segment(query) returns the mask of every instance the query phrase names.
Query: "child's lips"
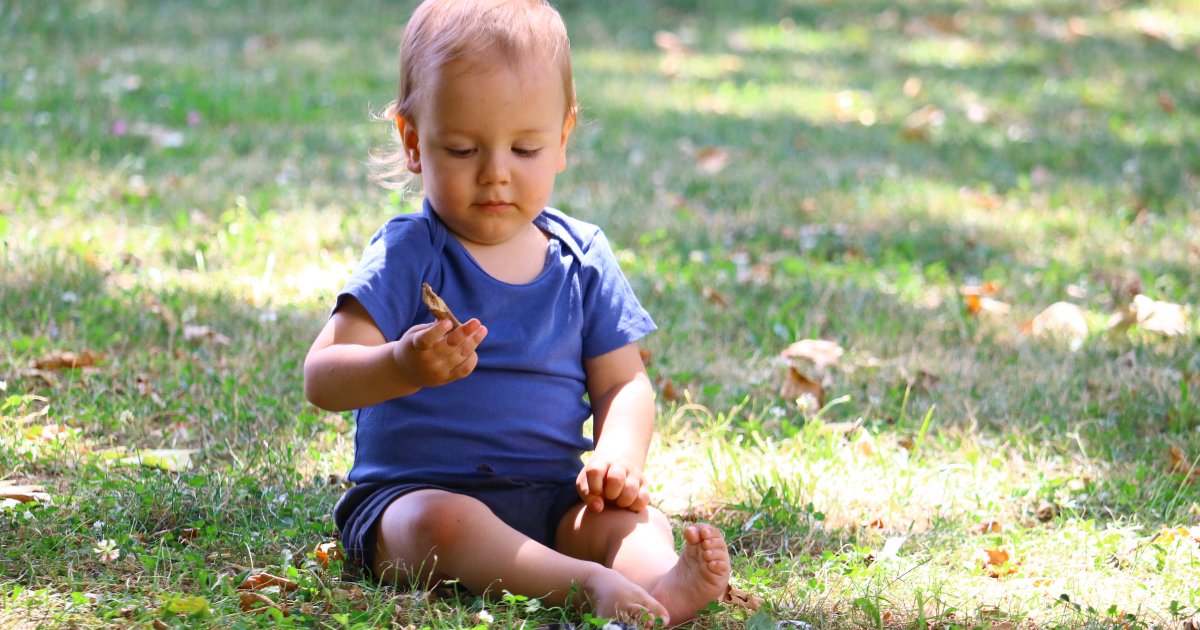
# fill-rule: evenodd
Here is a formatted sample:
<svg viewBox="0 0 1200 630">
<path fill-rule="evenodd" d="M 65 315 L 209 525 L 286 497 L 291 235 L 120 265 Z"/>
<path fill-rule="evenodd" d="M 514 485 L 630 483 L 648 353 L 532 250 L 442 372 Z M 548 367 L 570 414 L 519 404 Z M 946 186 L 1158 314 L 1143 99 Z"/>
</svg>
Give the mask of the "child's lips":
<svg viewBox="0 0 1200 630">
<path fill-rule="evenodd" d="M 480 207 L 488 211 L 501 211 L 510 208 L 513 204 L 503 201 L 485 201 L 477 204 Z"/>
</svg>

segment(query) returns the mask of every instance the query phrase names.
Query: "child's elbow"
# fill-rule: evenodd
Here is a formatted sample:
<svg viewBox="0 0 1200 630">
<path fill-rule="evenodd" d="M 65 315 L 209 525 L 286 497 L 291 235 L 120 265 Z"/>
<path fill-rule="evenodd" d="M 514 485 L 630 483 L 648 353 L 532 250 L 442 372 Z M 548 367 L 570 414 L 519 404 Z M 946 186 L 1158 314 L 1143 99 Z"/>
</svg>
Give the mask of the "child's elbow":
<svg viewBox="0 0 1200 630">
<path fill-rule="evenodd" d="M 327 398 L 325 391 L 320 385 L 319 371 L 311 356 L 305 360 L 303 371 L 304 381 L 304 394 L 306 399 L 312 404 L 323 409 L 330 410 L 329 406 L 330 402 Z"/>
</svg>

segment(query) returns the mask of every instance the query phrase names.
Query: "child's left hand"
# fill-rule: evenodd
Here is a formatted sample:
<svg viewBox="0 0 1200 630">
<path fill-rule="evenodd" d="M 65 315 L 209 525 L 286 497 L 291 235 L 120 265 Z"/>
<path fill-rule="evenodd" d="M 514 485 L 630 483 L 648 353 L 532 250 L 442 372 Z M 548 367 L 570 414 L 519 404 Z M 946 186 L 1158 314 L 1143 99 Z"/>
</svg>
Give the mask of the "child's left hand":
<svg viewBox="0 0 1200 630">
<path fill-rule="evenodd" d="M 597 452 L 587 463 L 577 477 L 576 484 L 578 492 L 587 507 L 595 512 L 601 512 L 604 508 L 606 501 L 634 512 L 639 512 L 649 504 L 648 482 L 643 475 L 641 469 L 621 459 L 607 457 Z"/>
</svg>

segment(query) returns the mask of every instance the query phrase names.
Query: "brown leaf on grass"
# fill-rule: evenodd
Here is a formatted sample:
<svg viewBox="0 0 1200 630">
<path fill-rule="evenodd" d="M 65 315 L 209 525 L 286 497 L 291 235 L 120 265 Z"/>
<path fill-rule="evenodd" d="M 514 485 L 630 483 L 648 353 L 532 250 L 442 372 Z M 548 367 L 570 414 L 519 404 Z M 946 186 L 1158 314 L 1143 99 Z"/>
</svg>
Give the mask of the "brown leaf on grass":
<svg viewBox="0 0 1200 630">
<path fill-rule="evenodd" d="M 1023 329 L 1036 338 L 1060 338 L 1069 342 L 1073 351 L 1079 348 L 1088 335 L 1088 325 L 1083 310 L 1077 305 L 1066 302 L 1056 302 L 1045 309 L 1031 320 Z"/>
<path fill-rule="evenodd" d="M 1010 312 L 1011 305 L 987 296 L 996 293 L 996 285 L 990 281 L 981 286 L 967 285 L 960 287 L 959 292 L 963 295 L 965 306 L 970 315 L 1004 315 Z"/>
<path fill-rule="evenodd" d="M 785 358 L 792 359 L 802 359 L 810 361 L 820 370 L 828 366 L 836 366 L 844 353 L 844 349 L 835 342 L 831 341 L 815 339 L 805 339 L 793 343 L 781 351 L 780 355 Z"/>
<path fill-rule="evenodd" d="M 683 55 L 691 52 L 685 44 L 679 35 L 671 31 L 659 30 L 654 33 L 653 37 L 654 45 L 665 53 Z"/>
<path fill-rule="evenodd" d="M 942 126 L 946 119 L 944 111 L 935 105 L 929 104 L 913 112 L 906 117 L 901 134 L 902 139 L 912 141 L 928 141 L 933 128 Z"/>
<path fill-rule="evenodd" d="M 666 402 L 676 402 L 686 399 L 686 389 L 681 390 L 672 379 L 661 377 L 658 380 L 658 385 L 659 397 Z"/>
<path fill-rule="evenodd" d="M 1001 533 L 1004 529 L 1002 524 L 998 521 L 994 519 L 989 519 L 977 524 L 971 528 L 971 533 L 978 535 L 997 533 Z"/>
<path fill-rule="evenodd" d="M 297 583 L 291 580 L 263 572 L 249 576 L 237 587 L 237 590 L 259 590 L 271 587 L 277 587 L 283 592 L 290 592 L 295 590 L 299 587 Z"/>
<path fill-rule="evenodd" d="M 0 500 L 13 500 L 22 503 L 46 503 L 50 502 L 50 495 L 44 491 L 43 487 L 39 485 L 0 485 Z"/>
<path fill-rule="evenodd" d="M 314 555 L 319 566 L 323 569 L 328 569 L 331 562 L 340 561 L 344 561 L 345 557 L 342 549 L 338 541 L 328 541 L 317 545 L 314 550 Z"/>
<path fill-rule="evenodd" d="M 702 294 L 705 300 L 721 308 L 729 308 L 732 304 L 732 300 L 727 296 L 713 287 L 707 286 L 702 287 Z"/>
<path fill-rule="evenodd" d="M 802 398 L 810 397 L 816 400 L 816 410 L 825 406 L 825 392 L 820 383 L 810 379 L 794 367 L 789 367 L 785 375 L 783 384 L 780 390 L 780 396 L 788 400 L 797 401 Z"/>
<path fill-rule="evenodd" d="M 85 350 L 77 353 L 68 351 L 56 351 L 35 361 L 35 368 L 42 370 L 57 370 L 79 368 L 95 365 L 105 357 L 101 354 Z"/>
<path fill-rule="evenodd" d="M 1164 91 L 1157 94 L 1157 104 L 1166 114 L 1173 114 L 1176 110 L 1176 105 L 1174 100 L 1170 93 Z"/>
<path fill-rule="evenodd" d="M 990 212 L 999 209 L 1003 204 L 1005 200 L 1001 197 L 987 192 L 975 190 L 968 187 L 962 187 L 959 191 L 960 197 L 971 207 L 982 209 Z M 984 285 L 995 284 L 989 281 Z"/>
<path fill-rule="evenodd" d="M 997 578 L 1015 573 L 1017 569 L 1013 555 L 1009 550 L 1002 548 L 994 548 L 990 549 L 984 549 L 976 556 L 981 569 L 990 577 Z"/>
<path fill-rule="evenodd" d="M 716 146 L 704 146 L 697 150 L 695 156 L 696 167 L 702 173 L 708 175 L 716 175 L 725 169 L 732 159 L 732 155 L 730 151 L 724 148 Z"/>
<path fill-rule="evenodd" d="M 258 612 L 260 613 L 272 608 L 279 610 L 285 616 L 289 616 L 289 612 L 285 606 L 276 602 L 270 598 L 262 594 L 254 592 L 244 592 L 239 595 L 240 603 L 240 607 L 243 612 Z"/>
<path fill-rule="evenodd" d="M 756 610 L 766 601 L 762 598 L 752 594 L 742 589 L 730 585 L 727 589 L 726 593 L 722 599 L 723 603 L 727 603 L 750 610 Z"/>
<path fill-rule="evenodd" d="M 1200 469 L 1195 466 L 1183 449 L 1176 445 L 1171 445 L 1169 449 L 1169 462 L 1167 468 L 1168 472 L 1174 474 L 1182 474 L 1187 475 L 1193 480 L 1200 476 Z"/>
<path fill-rule="evenodd" d="M 184 341 L 189 342 L 193 341 L 210 343 L 222 346 L 231 344 L 231 340 L 227 337 L 209 326 L 193 325 L 184 325 L 183 337 Z"/>
<path fill-rule="evenodd" d="M 867 458 L 872 458 L 879 454 L 874 437 L 868 432 L 864 431 L 855 440 L 852 446 L 855 454 Z"/>
<path fill-rule="evenodd" d="M 1039 521 L 1044 523 L 1054 519 L 1058 514 L 1059 508 L 1054 502 L 1042 499 L 1039 503 L 1035 511 L 1035 516 Z"/>
<path fill-rule="evenodd" d="M 1134 297 L 1131 307 L 1137 326 L 1145 330 L 1162 334 L 1168 336 L 1177 336 L 1186 334 L 1188 330 L 1187 314 L 1185 309 L 1182 305 L 1161 301 L 1157 301 L 1144 295 L 1139 294 Z"/>
</svg>

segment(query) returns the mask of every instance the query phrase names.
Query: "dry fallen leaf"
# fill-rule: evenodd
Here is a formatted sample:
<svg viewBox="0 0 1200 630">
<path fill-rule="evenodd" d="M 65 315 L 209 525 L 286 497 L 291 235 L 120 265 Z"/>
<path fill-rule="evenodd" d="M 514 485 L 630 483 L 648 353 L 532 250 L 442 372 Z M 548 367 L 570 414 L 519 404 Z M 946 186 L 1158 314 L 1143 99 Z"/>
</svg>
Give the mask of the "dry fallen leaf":
<svg viewBox="0 0 1200 630">
<path fill-rule="evenodd" d="M 730 585 L 722 601 L 733 605 L 751 610 L 756 610 L 764 603 L 764 599 L 734 586 Z"/>
<path fill-rule="evenodd" d="M 330 541 L 318 544 L 314 550 L 314 555 L 319 566 L 323 569 L 328 569 L 330 563 L 337 561 L 344 561 L 344 554 L 338 541 Z"/>
<path fill-rule="evenodd" d="M 46 503 L 50 502 L 50 495 L 45 492 L 43 487 L 38 485 L 0 485 L 0 500 L 10 499 L 22 503 L 30 503 L 35 502 L 42 503 Z"/>
<path fill-rule="evenodd" d="M 1157 102 L 1160 108 L 1166 113 L 1171 114 L 1176 111 L 1176 105 L 1174 100 L 1170 93 L 1163 91 L 1158 93 L 1157 98 Z"/>
<path fill-rule="evenodd" d="M 243 581 L 237 588 L 237 590 L 259 590 L 273 586 L 278 587 L 283 592 L 290 592 L 296 590 L 299 586 L 296 582 L 264 572 L 246 577 Z"/>
<path fill-rule="evenodd" d="M 263 612 L 272 608 L 279 610 L 285 616 L 289 616 L 289 611 L 284 607 L 263 594 L 252 592 L 244 592 L 239 595 L 241 610 L 245 612 Z"/>
<path fill-rule="evenodd" d="M 696 167 L 702 173 L 708 175 L 715 175 L 726 169 L 732 158 L 732 154 L 725 148 L 714 146 L 704 146 L 697 150 L 695 156 Z"/>
<path fill-rule="evenodd" d="M 1169 336 L 1177 336 L 1186 334 L 1188 330 L 1187 314 L 1183 306 L 1177 304 L 1161 301 L 1157 301 L 1144 295 L 1138 294 L 1133 299 L 1132 310 L 1134 314 L 1136 325 L 1145 330 Z"/>
<path fill-rule="evenodd" d="M 1039 503 L 1035 511 L 1035 515 L 1040 522 L 1047 522 L 1054 519 L 1058 513 L 1058 507 L 1054 502 L 1042 499 Z"/>
<path fill-rule="evenodd" d="M 1169 453 L 1168 472 L 1176 474 L 1184 474 L 1193 477 L 1200 477 L 1200 470 L 1193 463 L 1183 449 L 1176 445 L 1172 445 L 1169 449 Z"/>
<path fill-rule="evenodd" d="M 960 288 L 960 292 L 963 296 L 968 313 L 975 315 L 985 314 L 992 315 L 1004 315 L 1011 311 L 1011 305 L 986 296 L 995 292 L 993 284 L 990 288 L 986 282 L 984 286 L 964 286 Z"/>
<path fill-rule="evenodd" d="M 709 286 L 704 286 L 702 289 L 702 294 L 706 301 L 721 308 L 729 308 L 732 304 L 732 300 L 727 296 L 716 289 Z"/>
<path fill-rule="evenodd" d="M 819 370 L 829 366 L 836 366 L 844 353 L 844 349 L 836 343 L 831 341 L 814 339 L 805 339 L 793 343 L 781 351 L 780 355 L 785 358 L 794 359 L 805 359 L 814 363 Z"/>
<path fill-rule="evenodd" d="M 853 450 L 855 454 L 867 458 L 871 458 L 876 456 L 878 452 L 874 438 L 869 432 L 864 431 L 856 439 L 853 444 Z"/>
<path fill-rule="evenodd" d="M 977 556 L 981 568 L 989 577 L 997 578 L 1014 573 L 1016 570 L 1016 564 L 1010 551 L 1003 548 L 994 548 L 992 549 L 984 549 Z"/>
<path fill-rule="evenodd" d="M 1088 335 L 1088 324 L 1082 309 L 1077 305 L 1066 302 L 1056 302 L 1048 307 L 1032 319 L 1028 325 L 1028 332 L 1038 338 L 1058 337 L 1067 340 L 1073 350 L 1077 350 L 1082 344 Z"/>
<path fill-rule="evenodd" d="M 1178 540 L 1192 540 L 1190 529 L 1180 526 L 1175 527 L 1163 527 L 1156 533 L 1152 537 L 1149 541 L 1163 545 L 1169 545 Z"/>
<path fill-rule="evenodd" d="M 994 519 L 988 519 L 972 527 L 971 532 L 978 535 L 994 533 L 1000 533 L 1003 531 L 1003 527 L 1001 523 Z"/>
<path fill-rule="evenodd" d="M 449 308 L 441 297 L 436 294 L 428 283 L 422 283 L 421 291 L 422 295 L 422 300 L 436 320 L 440 321 L 445 320 L 450 320 L 452 324 L 451 330 L 458 328 L 462 324 Z"/>
<path fill-rule="evenodd" d="M 56 351 L 35 361 L 35 367 L 40 370 L 56 370 L 78 368 L 95 365 L 103 359 L 103 355 L 86 350 L 80 352 Z"/>
<path fill-rule="evenodd" d="M 793 367 L 789 367 L 780 390 L 780 396 L 788 400 L 797 401 L 802 398 L 810 397 L 815 399 L 816 405 L 814 412 L 824 407 L 825 401 L 825 393 L 821 384 L 810 379 Z"/>
<path fill-rule="evenodd" d="M 195 341 L 200 342 L 206 342 L 221 346 L 229 345 L 231 342 L 230 338 L 222 334 L 209 326 L 195 325 L 184 325 L 183 337 L 184 341 L 189 342 Z"/>
<path fill-rule="evenodd" d="M 938 106 L 930 104 L 923 107 L 913 112 L 906 117 L 901 134 L 902 139 L 913 141 L 924 141 L 929 139 L 932 128 L 939 127 L 945 123 L 945 113 Z"/>
</svg>

